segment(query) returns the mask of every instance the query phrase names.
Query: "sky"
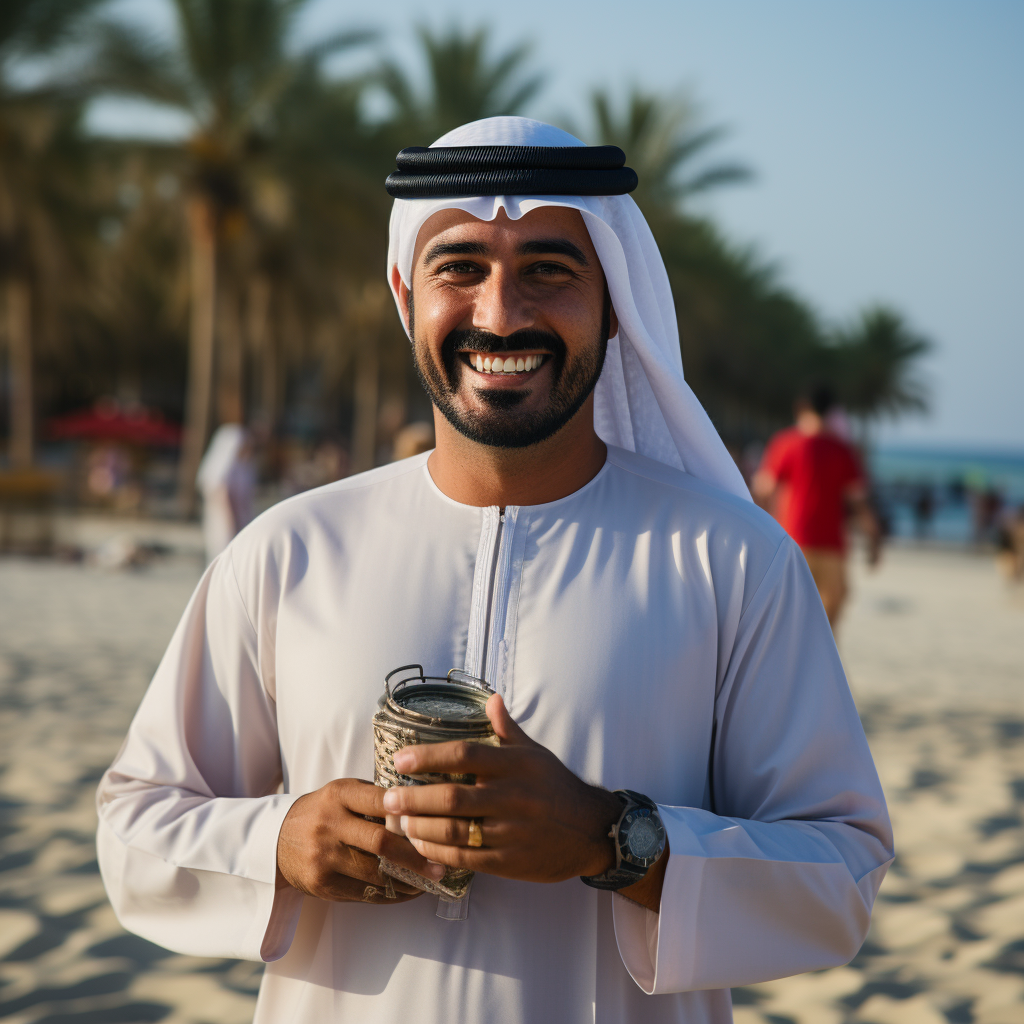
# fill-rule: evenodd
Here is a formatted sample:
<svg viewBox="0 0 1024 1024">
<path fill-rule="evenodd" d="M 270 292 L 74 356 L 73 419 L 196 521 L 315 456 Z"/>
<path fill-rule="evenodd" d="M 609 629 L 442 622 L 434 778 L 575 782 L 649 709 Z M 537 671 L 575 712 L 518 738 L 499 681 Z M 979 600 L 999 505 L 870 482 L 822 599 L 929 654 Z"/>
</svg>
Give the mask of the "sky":
<svg viewBox="0 0 1024 1024">
<path fill-rule="evenodd" d="M 396 0 L 372 8 L 334 0 L 312 0 L 299 27 L 300 38 L 316 39 L 339 27 L 366 26 L 383 30 L 379 49 L 418 66 L 412 26 L 491 25 L 496 50 L 529 39 L 534 45 L 532 64 L 548 74 L 546 87 L 525 114 L 584 123 L 587 99 L 596 86 L 621 95 L 633 84 L 663 93 L 685 93 L 697 101 L 706 119 L 729 130 L 717 155 L 742 161 L 756 172 L 753 182 L 719 191 L 704 206 L 734 241 L 752 246 L 829 321 L 844 322 L 874 302 L 891 304 L 936 345 L 923 367 L 933 395 L 931 413 L 884 425 L 879 438 L 892 443 L 1024 447 L 1024 4 L 1019 0 L 670 0 L 519 0 L 515 5 L 479 5 L 468 18 L 464 2 Z M 96 130 L 174 132 L 180 121 L 107 101 L 91 115 Z M 157 27 L 170 25 L 162 0 L 121 0 L 118 8 Z"/>
</svg>

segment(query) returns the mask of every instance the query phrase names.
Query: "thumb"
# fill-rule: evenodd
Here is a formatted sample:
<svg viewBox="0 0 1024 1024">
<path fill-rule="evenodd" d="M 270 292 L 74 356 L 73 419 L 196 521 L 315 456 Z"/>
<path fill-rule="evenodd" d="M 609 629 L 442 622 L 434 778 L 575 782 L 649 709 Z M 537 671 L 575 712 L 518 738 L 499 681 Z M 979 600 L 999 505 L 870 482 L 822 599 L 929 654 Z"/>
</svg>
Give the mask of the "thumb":
<svg viewBox="0 0 1024 1024">
<path fill-rule="evenodd" d="M 521 745 L 532 744 L 533 742 L 510 716 L 501 696 L 494 693 L 488 700 L 486 706 L 486 713 L 496 734 L 504 745 Z"/>
</svg>

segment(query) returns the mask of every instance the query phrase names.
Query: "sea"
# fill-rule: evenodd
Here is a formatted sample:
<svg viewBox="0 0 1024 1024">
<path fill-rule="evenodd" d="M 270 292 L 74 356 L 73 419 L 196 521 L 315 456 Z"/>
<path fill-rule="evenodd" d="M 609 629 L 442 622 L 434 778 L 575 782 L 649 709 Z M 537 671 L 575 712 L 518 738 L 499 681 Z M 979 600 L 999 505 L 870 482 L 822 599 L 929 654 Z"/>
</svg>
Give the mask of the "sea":
<svg viewBox="0 0 1024 1024">
<path fill-rule="evenodd" d="M 998 542 L 999 525 L 1006 515 L 1024 506 L 1024 449 L 995 449 L 882 445 L 869 455 L 869 466 L 881 513 L 886 518 L 891 536 L 958 544 L 980 542 Z"/>
</svg>

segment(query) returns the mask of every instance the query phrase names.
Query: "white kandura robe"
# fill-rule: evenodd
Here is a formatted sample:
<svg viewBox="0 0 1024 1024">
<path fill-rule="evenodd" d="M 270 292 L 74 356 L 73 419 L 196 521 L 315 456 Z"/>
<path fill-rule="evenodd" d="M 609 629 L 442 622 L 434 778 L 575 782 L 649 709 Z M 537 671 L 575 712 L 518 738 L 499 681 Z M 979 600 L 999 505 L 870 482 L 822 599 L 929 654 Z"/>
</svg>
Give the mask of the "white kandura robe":
<svg viewBox="0 0 1024 1024">
<path fill-rule="evenodd" d="M 612 447 L 602 471 L 578 492 L 545 505 L 499 509 L 458 505 L 435 488 L 423 455 L 297 496 L 262 515 L 212 564 L 196 590 L 98 797 L 100 866 L 114 907 L 126 928 L 187 954 L 268 960 L 256 1014 L 258 1024 L 512 1022 L 719 1023 L 731 1020 L 729 987 L 845 963 L 859 948 L 893 846 L 883 796 L 818 595 L 800 552 L 771 519 L 754 506 L 672 468 Z M 386 671 L 412 661 L 436 675 L 461 666 L 492 681 L 521 726 L 586 781 L 645 792 L 659 803 L 672 847 L 659 915 L 573 879 L 549 886 L 476 875 L 467 920 L 442 920 L 430 895 L 399 906 L 323 902 L 286 890 L 275 899 L 276 838 L 293 800 L 337 777 L 373 777 L 371 721 Z"/>
</svg>

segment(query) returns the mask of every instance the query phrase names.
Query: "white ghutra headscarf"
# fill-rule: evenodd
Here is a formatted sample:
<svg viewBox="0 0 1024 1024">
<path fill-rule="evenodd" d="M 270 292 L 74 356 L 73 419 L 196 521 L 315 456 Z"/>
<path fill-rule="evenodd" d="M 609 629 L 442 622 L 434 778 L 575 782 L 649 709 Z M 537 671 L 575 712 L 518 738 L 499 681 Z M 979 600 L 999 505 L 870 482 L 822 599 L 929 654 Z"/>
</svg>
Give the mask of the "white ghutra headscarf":
<svg viewBox="0 0 1024 1024">
<path fill-rule="evenodd" d="M 425 221 L 439 210 L 460 209 L 481 220 L 491 221 L 502 208 L 513 221 L 542 206 L 566 207 L 580 210 L 602 265 L 619 325 L 618 335 L 609 339 L 605 364 L 595 391 L 595 430 L 604 441 L 680 469 L 749 501 L 750 494 L 738 469 L 700 403 L 684 379 L 675 310 L 666 269 L 647 222 L 630 195 L 609 196 L 509 196 L 395 200 L 390 222 L 388 278 L 394 292 L 391 271 L 396 265 L 403 282 L 410 287 L 416 238 Z M 461 126 L 438 139 L 433 146 L 583 146 L 581 140 L 554 126 L 522 117 L 493 117 Z"/>
</svg>

